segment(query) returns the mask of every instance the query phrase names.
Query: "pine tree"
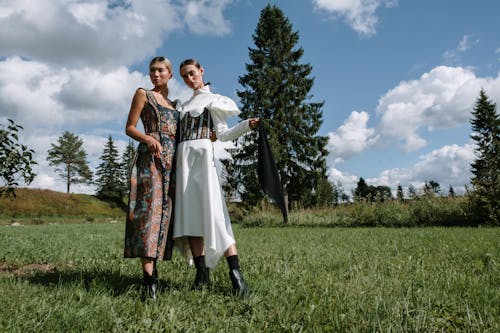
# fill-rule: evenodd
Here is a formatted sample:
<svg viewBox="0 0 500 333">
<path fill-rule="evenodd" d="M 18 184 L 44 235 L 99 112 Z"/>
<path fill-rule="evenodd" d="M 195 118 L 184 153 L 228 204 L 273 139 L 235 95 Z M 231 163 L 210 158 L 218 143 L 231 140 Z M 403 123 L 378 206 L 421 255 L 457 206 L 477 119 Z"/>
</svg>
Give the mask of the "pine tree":
<svg viewBox="0 0 500 333">
<path fill-rule="evenodd" d="M 225 159 L 220 161 L 223 166 L 221 174 L 222 183 L 221 186 L 224 192 L 225 197 L 227 201 L 235 200 L 238 196 L 238 184 L 239 182 L 237 178 L 235 177 L 234 162 L 232 159 Z"/>
<path fill-rule="evenodd" d="M 425 181 L 424 185 L 422 189 L 424 195 L 432 197 L 437 195 L 440 194 L 441 190 L 440 185 L 439 183 L 433 180 L 428 180 L 430 181 Z"/>
<path fill-rule="evenodd" d="M 401 185 L 402 184 L 398 184 L 397 188 L 397 192 L 396 197 L 398 201 L 404 201 L 404 196 L 403 189 Z"/>
<path fill-rule="evenodd" d="M 51 144 L 52 148 L 48 152 L 47 162 L 49 160 L 49 165 L 55 167 L 56 172 L 58 172 L 60 177 L 66 180 L 68 194 L 70 191 L 70 185 L 79 183 L 88 184 L 92 183 L 92 173 L 86 160 L 87 154 L 83 148 L 83 141 L 74 134 L 66 130 L 58 140 L 58 144 Z"/>
<path fill-rule="evenodd" d="M 249 48 L 249 55 L 251 63 L 246 65 L 247 73 L 238 79 L 244 90 L 237 92 L 242 104 L 241 118 L 259 117 L 269 136 L 269 140 L 278 168 L 286 199 L 291 207 L 295 203 L 301 205 L 312 205 L 316 199 L 310 200 L 318 191 L 318 186 L 326 177 L 326 149 L 327 137 L 318 136 L 317 133 L 322 123 L 322 110 L 323 102 L 317 103 L 305 102 L 312 97 L 310 93 L 314 79 L 309 77 L 313 67 L 309 64 L 298 63 L 303 54 L 303 48 L 296 47 L 299 37 L 298 32 L 292 31 L 292 26 L 281 10 L 275 6 L 267 5 L 262 11 L 253 38 L 256 48 Z M 258 183 L 255 165 L 257 157 L 256 136 L 251 134 L 243 137 L 237 144 L 241 149 L 234 155 L 236 171 L 243 186 L 241 193 L 242 199 L 249 204 L 253 204 L 262 199 L 263 194 Z"/>
<path fill-rule="evenodd" d="M 449 187 L 448 196 L 451 197 L 455 197 L 455 192 L 451 184 Z"/>
<path fill-rule="evenodd" d="M 123 200 L 124 192 L 124 187 L 122 173 L 122 166 L 119 160 L 119 153 L 110 134 L 100 159 L 101 161 L 96 170 L 97 197 L 101 198 L 101 199 L 113 202 L 121 205 Z"/>
<path fill-rule="evenodd" d="M 410 184 L 408 188 L 408 197 L 411 199 L 417 199 L 418 197 L 418 192 L 415 186 L 411 184 Z"/>
<path fill-rule="evenodd" d="M 135 145 L 133 141 L 129 139 L 129 141 L 122 156 L 122 160 L 121 165 L 122 172 L 121 174 L 122 176 L 123 192 L 126 197 L 129 193 L 129 187 L 128 185 L 130 180 L 132 167 L 136 153 Z"/>
<path fill-rule="evenodd" d="M 357 187 L 353 190 L 354 199 L 357 201 L 367 200 L 371 200 L 370 195 L 370 191 L 369 187 L 363 177 L 360 177 L 357 183 Z"/>
<path fill-rule="evenodd" d="M 473 191 L 471 197 L 477 224 L 487 223 L 496 225 L 500 224 L 500 133 L 500 122 L 499 115 L 496 110 L 496 104 L 490 101 L 483 89 L 482 89 L 473 109 L 471 123 L 473 132 L 471 137 L 476 143 L 476 159 L 471 166 Z"/>
</svg>

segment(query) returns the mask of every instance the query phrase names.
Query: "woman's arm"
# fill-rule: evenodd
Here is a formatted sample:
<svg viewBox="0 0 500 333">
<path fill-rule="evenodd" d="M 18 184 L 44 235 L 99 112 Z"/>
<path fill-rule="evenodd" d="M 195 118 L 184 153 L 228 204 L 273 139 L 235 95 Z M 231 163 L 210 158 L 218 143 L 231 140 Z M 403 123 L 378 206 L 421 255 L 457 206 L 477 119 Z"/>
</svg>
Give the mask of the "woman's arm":
<svg viewBox="0 0 500 333">
<path fill-rule="evenodd" d="M 125 130 L 126 134 L 135 140 L 144 143 L 148 146 L 149 151 L 157 157 L 161 157 L 160 156 L 162 149 L 161 144 L 157 140 L 150 136 L 145 134 L 138 130 L 136 126 L 138 122 L 141 113 L 143 109 L 147 102 L 147 98 L 145 90 L 139 88 L 135 93 L 132 101 L 131 106 L 128 117 Z"/>
<path fill-rule="evenodd" d="M 258 118 L 253 118 L 245 120 L 230 128 L 228 127 L 226 119 L 232 116 L 240 114 L 240 111 L 234 102 L 234 101 L 227 97 L 218 95 L 207 108 L 210 110 L 213 122 L 215 131 L 218 139 L 222 141 L 230 141 L 235 139 L 244 134 L 252 129 L 257 127 L 258 123 Z"/>
</svg>

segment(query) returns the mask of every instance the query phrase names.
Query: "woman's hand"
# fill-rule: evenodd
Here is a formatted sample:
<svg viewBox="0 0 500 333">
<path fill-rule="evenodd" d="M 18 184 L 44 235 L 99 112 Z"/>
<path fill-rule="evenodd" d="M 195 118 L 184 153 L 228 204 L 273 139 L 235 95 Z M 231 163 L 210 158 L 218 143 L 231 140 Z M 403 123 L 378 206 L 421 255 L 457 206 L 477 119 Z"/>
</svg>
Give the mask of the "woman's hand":
<svg viewBox="0 0 500 333">
<path fill-rule="evenodd" d="M 251 129 L 256 129 L 259 124 L 259 118 L 250 118 L 249 121 L 249 125 Z"/>
<path fill-rule="evenodd" d="M 145 143 L 146 143 L 149 150 L 155 157 L 160 158 L 162 150 L 162 145 L 154 138 L 150 136 L 148 136 L 148 138 Z"/>
</svg>

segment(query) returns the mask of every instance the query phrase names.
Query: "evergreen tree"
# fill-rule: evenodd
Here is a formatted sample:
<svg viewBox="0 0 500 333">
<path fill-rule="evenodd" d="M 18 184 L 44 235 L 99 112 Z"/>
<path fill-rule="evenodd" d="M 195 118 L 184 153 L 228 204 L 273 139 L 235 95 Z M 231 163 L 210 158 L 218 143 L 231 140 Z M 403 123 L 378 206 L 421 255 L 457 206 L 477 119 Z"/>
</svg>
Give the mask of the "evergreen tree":
<svg viewBox="0 0 500 333">
<path fill-rule="evenodd" d="M 38 163 L 33 160 L 33 150 L 24 145 L 19 143 L 19 139 L 17 133 L 24 128 L 16 123 L 9 118 L 7 126 L 0 124 L 0 180 L 3 182 L 0 185 L 0 195 L 15 196 L 15 187 L 19 185 L 19 179 L 23 179 L 26 184 L 30 184 L 37 174 L 32 171 L 32 166 Z"/>
<path fill-rule="evenodd" d="M 67 193 L 69 193 L 71 184 L 77 184 L 79 183 L 90 184 L 92 180 L 92 173 L 86 160 L 87 155 L 82 146 L 84 142 L 72 133 L 65 131 L 62 136 L 58 138 L 58 144 L 51 144 L 52 148 L 48 152 L 47 160 L 49 161 L 49 165 L 55 167 L 56 172 L 58 172 L 60 177 L 66 180 L 67 188 Z"/>
<path fill-rule="evenodd" d="M 122 170 L 121 176 L 122 175 L 123 192 L 126 197 L 129 193 L 129 187 L 128 185 L 130 180 L 132 167 L 136 153 L 135 145 L 133 141 L 129 139 L 129 141 L 122 156 L 121 168 Z"/>
<path fill-rule="evenodd" d="M 231 159 L 224 159 L 220 161 L 223 166 L 221 173 L 222 182 L 221 186 L 224 192 L 225 197 L 228 202 L 238 197 L 238 183 L 239 183 L 238 179 L 234 176 L 235 172 L 234 167 L 234 161 Z M 232 151 L 233 149 L 229 150 Z"/>
<path fill-rule="evenodd" d="M 490 101 L 483 89 L 482 89 L 473 109 L 471 123 L 473 132 L 471 137 L 476 143 L 476 155 L 477 157 L 470 167 L 473 174 L 472 180 L 473 190 L 471 198 L 474 209 L 474 214 L 477 219 L 475 222 L 479 224 L 486 223 L 497 225 L 500 224 L 500 135 L 500 122 L 499 115 L 496 110 L 496 104 Z"/>
<path fill-rule="evenodd" d="M 411 199 L 417 199 L 418 197 L 418 192 L 415 186 L 411 184 L 410 184 L 408 188 L 408 197 Z"/>
<path fill-rule="evenodd" d="M 357 187 L 353 190 L 354 199 L 357 201 L 367 200 L 371 200 L 370 195 L 370 191 L 369 187 L 366 182 L 361 176 L 359 180 L 357 183 Z"/>
<path fill-rule="evenodd" d="M 404 201 L 404 195 L 402 186 L 399 183 L 397 187 L 397 192 L 396 197 L 398 201 Z"/>
<path fill-rule="evenodd" d="M 309 200 L 318 190 L 318 186 L 326 177 L 326 149 L 327 137 L 318 136 L 317 133 L 322 123 L 322 103 L 305 102 L 312 97 L 309 93 L 314 80 L 309 77 L 313 67 L 309 64 L 298 63 L 303 54 L 303 48 L 296 47 L 299 37 L 298 32 L 294 32 L 289 21 L 279 7 L 268 5 L 262 10 L 253 38 L 256 48 L 249 48 L 249 55 L 251 63 L 246 65 L 247 73 L 238 79 L 244 90 L 237 92 L 242 104 L 241 118 L 259 117 L 269 136 L 269 140 L 278 168 L 286 200 L 291 206 L 294 202 L 300 205 L 313 205 L 315 200 Z M 263 194 L 258 183 L 255 165 L 257 157 L 257 147 L 255 135 L 246 135 L 236 144 L 242 148 L 234 155 L 236 171 L 243 186 L 241 193 L 242 199 L 252 205 L 263 198 Z"/>
<path fill-rule="evenodd" d="M 448 196 L 451 197 L 455 197 L 455 193 L 453 188 L 451 184 L 449 187 Z"/>
<path fill-rule="evenodd" d="M 342 196 L 342 195 L 344 192 L 344 190 L 341 182 L 339 181 L 336 182 L 338 183 L 334 183 L 332 184 L 333 190 L 333 195 L 334 205 L 338 205 L 341 200 Z"/>
<path fill-rule="evenodd" d="M 110 134 L 100 159 L 101 161 L 96 170 L 97 197 L 109 201 L 119 204 L 120 206 L 123 204 L 124 188 L 122 166 L 119 160 L 119 153 Z"/>
<path fill-rule="evenodd" d="M 424 195 L 429 196 L 433 196 L 437 195 L 441 192 L 440 185 L 439 183 L 433 180 L 428 180 L 430 181 L 425 181 L 423 188 L 422 188 Z"/>
<path fill-rule="evenodd" d="M 309 204 L 319 207 L 330 207 L 338 203 L 338 194 L 333 184 L 329 181 L 326 176 L 320 180 L 318 184 L 317 189 L 313 196 L 311 197 L 314 201 Z"/>
</svg>

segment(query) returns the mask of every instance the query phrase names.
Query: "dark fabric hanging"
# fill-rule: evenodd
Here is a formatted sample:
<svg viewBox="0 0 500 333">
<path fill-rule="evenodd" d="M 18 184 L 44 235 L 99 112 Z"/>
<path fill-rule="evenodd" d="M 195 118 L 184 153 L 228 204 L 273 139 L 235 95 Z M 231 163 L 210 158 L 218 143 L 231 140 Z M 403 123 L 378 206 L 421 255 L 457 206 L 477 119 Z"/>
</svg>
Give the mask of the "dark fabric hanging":
<svg viewBox="0 0 500 333">
<path fill-rule="evenodd" d="M 278 169 L 271 151 L 267 137 L 267 134 L 261 122 L 259 122 L 258 131 L 259 131 L 258 146 L 258 160 L 257 171 L 259 182 L 263 190 L 275 203 L 280 209 L 283 215 L 284 222 L 287 223 L 288 219 L 287 214 L 281 181 L 279 176 Z"/>
</svg>

